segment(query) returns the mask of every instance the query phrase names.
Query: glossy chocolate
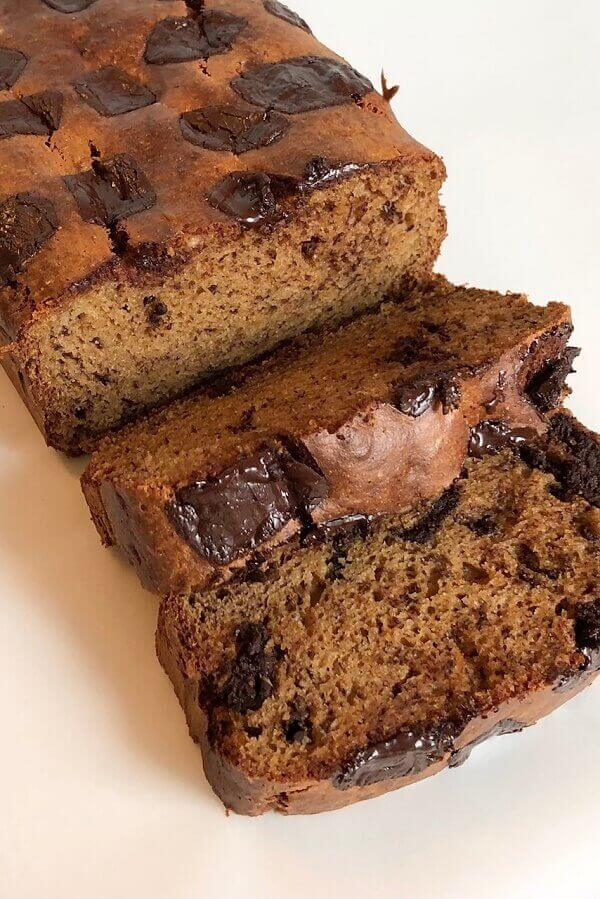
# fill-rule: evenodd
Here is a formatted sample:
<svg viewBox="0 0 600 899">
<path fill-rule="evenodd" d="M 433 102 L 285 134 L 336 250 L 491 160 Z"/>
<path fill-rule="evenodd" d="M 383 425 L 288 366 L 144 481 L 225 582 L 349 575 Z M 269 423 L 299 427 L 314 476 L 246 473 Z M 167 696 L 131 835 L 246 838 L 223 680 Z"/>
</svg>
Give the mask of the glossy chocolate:
<svg viewBox="0 0 600 899">
<path fill-rule="evenodd" d="M 40 135 L 51 136 L 59 127 L 62 115 L 63 101 L 63 95 L 56 91 L 45 91 L 24 97 L 18 100 L 13 100 L 0 103 L 0 138 L 7 138 L 17 134 L 28 135 Z"/>
<path fill-rule="evenodd" d="M 22 193 L 8 198 L 0 204 L 0 283 L 11 283 L 21 270 L 23 264 L 37 252 L 56 232 L 58 224 L 54 206 L 48 199 L 32 193 Z"/>
<path fill-rule="evenodd" d="M 326 480 L 317 472 L 283 452 L 269 447 L 227 469 L 216 477 L 179 488 L 165 509 L 177 532 L 200 554 L 215 564 L 227 564 L 250 551 L 276 534 L 293 518 L 304 517 L 325 499 L 327 492 Z"/>
<path fill-rule="evenodd" d="M 312 56 L 302 56 L 275 63 L 268 63 L 249 67 L 231 82 L 231 86 L 247 101 L 261 107 L 277 110 L 284 113 L 295 114 L 322 108 L 355 102 L 374 89 L 372 84 L 346 63 L 326 57 Z"/>
<path fill-rule="evenodd" d="M 264 0 L 264 8 L 273 15 L 292 25 L 301 28 L 311 35 L 313 33 L 305 20 L 301 18 L 298 14 L 289 8 L 278 0 Z"/>
<path fill-rule="evenodd" d="M 575 371 L 572 367 L 574 360 L 580 355 L 580 349 L 573 347 L 566 347 L 563 353 L 558 357 L 547 361 L 545 365 L 530 379 L 525 388 L 526 393 L 534 404 L 543 412 L 547 412 L 556 407 L 561 401 L 565 388 L 566 377 Z"/>
<path fill-rule="evenodd" d="M 117 116 L 151 105 L 156 102 L 156 95 L 147 87 L 122 70 L 114 66 L 106 66 L 73 82 L 73 86 L 79 95 L 102 116 L 107 117 Z"/>
<path fill-rule="evenodd" d="M 59 12 L 70 14 L 80 12 L 85 10 L 98 1 L 96 0 L 41 0 L 50 8 Z"/>
<path fill-rule="evenodd" d="M 469 438 L 468 451 L 469 455 L 476 458 L 480 458 L 489 453 L 495 454 L 500 452 L 504 449 L 511 448 L 517 449 L 529 441 L 535 441 L 538 435 L 533 428 L 525 427 L 521 428 L 509 426 L 504 420 L 484 420 L 471 429 Z"/>
<path fill-rule="evenodd" d="M 460 388 L 458 380 L 452 374 L 432 374 L 431 376 L 420 378 L 413 382 L 395 385 L 393 401 L 398 410 L 412 417 L 418 417 L 431 408 L 436 399 L 440 401 L 445 414 L 458 407 L 460 400 Z"/>
<path fill-rule="evenodd" d="M 194 14 L 184 17 L 170 17 L 158 22 L 152 30 L 147 40 L 144 56 L 147 63 L 160 65 L 207 58 L 230 50 L 236 38 L 247 26 L 246 19 L 219 9 L 201 10 Z"/>
<path fill-rule="evenodd" d="M 259 172 L 234 172 L 225 176 L 212 187 L 207 198 L 210 204 L 232 218 L 245 225 L 253 225 L 273 223 L 282 217 L 284 213 L 280 206 L 280 201 L 298 191 L 295 179 L 284 176 Z"/>
<path fill-rule="evenodd" d="M 423 730 L 418 730 L 402 732 L 395 737 L 358 752 L 351 761 L 344 766 L 341 771 L 332 778 L 332 783 L 335 788 L 343 790 L 353 787 L 364 787 L 394 778 L 401 778 L 420 774 L 435 762 L 441 760 L 453 747 L 451 734 L 440 730 Z"/>
<path fill-rule="evenodd" d="M 27 65 L 28 57 L 23 53 L 18 50 L 4 47 L 0 47 L 0 90 L 6 90 L 13 86 Z"/>
<path fill-rule="evenodd" d="M 511 718 L 507 718 L 497 722 L 489 729 L 465 746 L 452 752 L 449 762 L 449 768 L 457 767 L 463 764 L 469 758 L 472 751 L 475 747 L 482 744 L 492 737 L 502 735 L 521 732 L 526 725 L 518 721 Z"/>
<path fill-rule="evenodd" d="M 202 148 L 217 151 L 227 151 L 239 155 L 251 150 L 255 150 L 275 143 L 283 137 L 289 126 L 289 121 L 281 114 L 271 111 L 250 111 L 231 105 L 211 106 L 193 110 L 183 113 L 180 118 L 180 126 L 183 137 L 191 143 Z"/>
<path fill-rule="evenodd" d="M 113 225 L 120 220 L 152 207 L 156 201 L 156 193 L 135 160 L 127 154 L 119 154 L 110 159 L 94 161 L 90 170 L 77 175 L 67 176 L 64 180 L 76 200 L 81 217 L 86 221 L 109 226 Z"/>
</svg>

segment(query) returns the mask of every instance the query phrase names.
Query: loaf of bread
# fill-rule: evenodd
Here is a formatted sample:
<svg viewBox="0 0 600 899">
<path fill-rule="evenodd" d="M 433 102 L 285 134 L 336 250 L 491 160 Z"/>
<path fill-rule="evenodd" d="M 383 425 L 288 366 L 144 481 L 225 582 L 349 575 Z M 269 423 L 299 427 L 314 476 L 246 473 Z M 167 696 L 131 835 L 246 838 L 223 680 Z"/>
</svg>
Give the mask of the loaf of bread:
<svg viewBox="0 0 600 899">
<path fill-rule="evenodd" d="M 565 413 L 554 413 L 546 436 L 514 440 L 511 449 L 486 444 L 495 454 L 482 453 L 480 435 L 474 438 L 475 452 L 452 485 L 415 516 L 340 522 L 335 530 L 320 527 L 270 553 L 247 577 L 203 592 L 170 597 L 161 606 L 157 638 L 159 656 L 176 689 L 194 739 L 200 743 L 207 778 L 228 809 L 254 815 L 273 809 L 286 813 L 307 813 L 337 808 L 406 785 L 464 761 L 474 747 L 490 736 L 520 731 L 568 699 L 594 678 L 600 665 L 600 552 L 600 443 Z"/>
<path fill-rule="evenodd" d="M 253 561 L 253 556 L 317 523 L 349 515 L 373 515 L 397 511 L 432 497 L 451 484 L 466 459 L 470 428 L 484 419 L 539 429 L 542 414 L 559 402 L 575 351 L 564 348 L 571 329 L 568 308 L 556 302 L 544 308 L 532 305 L 521 295 L 504 295 L 452 286 L 440 275 L 338 328 L 307 334 L 258 363 L 241 368 L 223 380 L 105 439 L 84 474 L 83 486 L 94 520 L 106 543 L 121 547 L 146 586 L 160 594 L 216 585 Z"/>
<path fill-rule="evenodd" d="M 72 454 L 92 445 L 97 435 L 176 395 L 218 371 L 242 363 L 310 327 L 346 317 L 399 289 L 406 276 L 430 271 L 446 229 L 438 194 L 444 175 L 442 161 L 401 129 L 387 102 L 366 79 L 319 42 L 305 22 L 276 0 L 1 0 L 0 5 L 0 333 L 4 344 L 3 363 L 50 444 Z"/>
</svg>

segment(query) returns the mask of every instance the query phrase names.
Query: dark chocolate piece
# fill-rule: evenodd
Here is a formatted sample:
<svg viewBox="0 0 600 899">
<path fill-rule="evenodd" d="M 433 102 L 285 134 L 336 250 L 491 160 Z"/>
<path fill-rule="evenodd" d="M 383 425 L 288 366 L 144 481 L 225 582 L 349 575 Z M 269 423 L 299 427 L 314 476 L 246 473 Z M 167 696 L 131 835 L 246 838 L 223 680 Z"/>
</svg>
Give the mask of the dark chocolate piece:
<svg viewBox="0 0 600 899">
<path fill-rule="evenodd" d="M 462 524 L 478 536 L 489 536 L 495 533 L 497 525 L 493 513 L 485 513 L 480 516 L 462 519 L 460 522 Z"/>
<path fill-rule="evenodd" d="M 526 725 L 514 719 L 508 718 L 496 723 L 493 727 L 464 747 L 453 752 L 450 758 L 449 767 L 453 768 L 462 765 L 469 757 L 474 748 L 494 736 L 516 733 L 521 732 Z"/>
<path fill-rule="evenodd" d="M 585 658 L 585 670 L 596 670 L 600 665 L 600 598 L 591 601 L 577 603 L 575 607 L 574 632 L 577 647 L 581 650 Z"/>
<path fill-rule="evenodd" d="M 148 88 L 140 83 L 126 72 L 114 66 L 105 66 L 97 71 L 89 74 L 73 82 L 73 86 L 80 96 L 102 116 L 109 117 L 121 115 L 147 106 L 156 102 L 156 95 Z"/>
<path fill-rule="evenodd" d="M 83 11 L 85 10 L 96 2 L 96 0 L 42 0 L 46 5 L 55 10 L 60 12 L 69 14 Z"/>
<path fill-rule="evenodd" d="M 237 37 L 247 27 L 247 20 L 222 10 L 212 9 L 208 10 L 200 9 L 193 15 L 185 17 L 169 17 L 158 22 L 152 30 L 147 40 L 144 56 L 147 63 L 154 64 L 166 64 L 206 58 L 228 51 Z"/>
<path fill-rule="evenodd" d="M 453 513 L 459 503 L 461 492 L 459 484 L 455 482 L 440 495 L 437 499 L 432 502 L 423 516 L 412 526 L 402 529 L 394 529 L 393 534 L 396 538 L 419 544 L 428 542 L 441 527 L 445 519 Z"/>
<path fill-rule="evenodd" d="M 580 495 L 594 506 L 600 507 L 600 444 L 593 434 L 582 427 L 571 417 L 563 413 L 557 413 L 552 417 L 548 432 L 550 449 L 546 457 L 547 470 L 554 475 L 566 496 Z M 560 451 L 555 453 L 552 446 L 553 442 L 559 443 Z"/>
<path fill-rule="evenodd" d="M 201 555 L 215 564 L 227 564 L 251 551 L 278 532 L 293 518 L 305 518 L 326 497 L 327 485 L 323 476 L 286 453 L 267 447 L 224 471 L 218 476 L 182 487 L 176 491 L 174 499 L 167 504 L 166 511 L 177 532 Z"/>
<path fill-rule="evenodd" d="M 305 56 L 281 61 L 252 66 L 231 82 L 232 88 L 249 102 L 262 107 L 290 114 L 295 114 L 332 106 L 355 102 L 374 88 L 369 81 L 344 62 L 327 57 Z"/>
<path fill-rule="evenodd" d="M 0 90 L 7 90 L 13 86 L 27 65 L 28 57 L 20 51 L 10 48 L 0 47 Z"/>
<path fill-rule="evenodd" d="M 180 118 L 180 125 L 183 136 L 189 142 L 206 149 L 218 151 L 228 151 L 239 155 L 245 152 L 270 145 L 280 140 L 289 128 L 289 121 L 279 113 L 270 111 L 248 111 L 232 105 L 206 107 L 183 113 Z"/>
<path fill-rule="evenodd" d="M 301 697 L 297 697 L 290 705 L 290 712 L 289 717 L 282 724 L 282 728 L 287 742 L 296 744 L 305 745 L 311 742 L 312 736 L 312 725 L 308 708 L 305 701 Z"/>
<path fill-rule="evenodd" d="M 295 180 L 286 176 L 257 172 L 232 172 L 225 176 L 212 187 L 207 198 L 210 204 L 243 224 L 252 225 L 274 223 L 284 215 L 279 201 L 297 191 L 298 185 Z"/>
<path fill-rule="evenodd" d="M 300 189 L 305 190 L 309 190 L 314 189 L 353 173 L 362 168 L 360 164 L 349 162 L 335 162 L 323 157 L 315 157 L 306 164 L 303 178 L 300 183 Z"/>
<path fill-rule="evenodd" d="M 243 622 L 236 630 L 236 656 L 225 684 L 216 697 L 216 703 L 241 714 L 246 714 L 251 711 L 257 711 L 273 693 L 277 660 L 276 652 L 266 648 L 270 638 L 268 630 L 263 622 Z"/>
<path fill-rule="evenodd" d="M 537 433 L 533 428 L 525 427 L 511 427 L 503 420 L 484 420 L 471 429 L 468 446 L 468 454 L 475 458 L 483 458 L 487 453 L 496 454 L 507 448 L 518 449 L 524 444 L 537 439 Z"/>
<path fill-rule="evenodd" d="M 303 542 L 309 544 L 315 542 L 323 543 L 330 542 L 348 542 L 357 537 L 365 537 L 371 520 L 369 516 L 359 513 L 355 513 L 318 523 L 309 529 L 303 537 Z"/>
<path fill-rule="evenodd" d="M 86 221 L 107 226 L 111 226 L 120 220 L 152 207 L 156 201 L 156 193 L 133 157 L 127 154 L 118 154 L 107 160 L 94 160 L 91 169 L 80 174 L 68 176 L 64 179 L 77 203 L 81 217 Z"/>
<path fill-rule="evenodd" d="M 165 318 L 168 314 L 168 306 L 161 300 L 152 294 L 148 296 L 144 297 L 143 303 L 146 316 L 149 324 L 154 327 L 164 323 Z"/>
<path fill-rule="evenodd" d="M 442 759 L 452 748 L 452 735 L 444 731 L 435 729 L 426 731 L 419 730 L 403 732 L 391 739 L 362 750 L 332 778 L 333 787 L 342 790 L 357 786 L 368 786 L 390 779 L 418 775 L 432 764 Z"/>
<path fill-rule="evenodd" d="M 8 198 L 0 204 L 0 283 L 11 283 L 21 270 L 25 262 L 34 255 L 53 236 L 59 225 L 54 207 L 50 200 L 32 193 L 21 193 Z"/>
<path fill-rule="evenodd" d="M 543 412 L 549 412 L 559 404 L 563 395 L 567 376 L 574 371 L 572 367 L 574 361 L 580 353 L 580 349 L 575 347 L 566 347 L 563 353 L 557 358 L 546 362 L 530 379 L 526 385 L 525 392 L 533 403 Z"/>
<path fill-rule="evenodd" d="M 460 384 L 453 374 L 446 373 L 433 373 L 429 375 L 404 384 L 397 382 L 393 383 L 393 402 L 398 410 L 412 417 L 418 417 L 426 412 L 433 404 L 436 399 L 441 402 L 444 415 L 458 407 L 460 400 Z"/>
<path fill-rule="evenodd" d="M 63 97 L 59 91 L 45 91 L 39 93 L 23 97 L 19 100 L 13 100 L 0 103 L 0 138 L 6 138 L 17 134 L 26 135 L 40 135 L 51 136 L 59 127 L 62 115 Z"/>
<path fill-rule="evenodd" d="M 273 15 L 283 20 L 289 24 L 299 27 L 311 34 L 313 33 L 305 20 L 292 10 L 278 0 L 264 0 L 264 8 Z"/>
</svg>

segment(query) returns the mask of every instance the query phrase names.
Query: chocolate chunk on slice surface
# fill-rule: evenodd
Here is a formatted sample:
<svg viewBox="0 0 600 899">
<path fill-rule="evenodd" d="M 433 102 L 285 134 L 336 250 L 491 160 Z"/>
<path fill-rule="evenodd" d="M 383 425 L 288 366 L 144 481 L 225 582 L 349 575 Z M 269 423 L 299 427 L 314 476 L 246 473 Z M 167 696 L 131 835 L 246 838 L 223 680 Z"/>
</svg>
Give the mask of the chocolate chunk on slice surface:
<svg viewBox="0 0 600 899">
<path fill-rule="evenodd" d="M 252 66 L 231 82 L 232 88 L 247 101 L 256 105 L 290 114 L 294 114 L 354 102 L 372 90 L 372 84 L 345 62 L 326 57 L 304 56 L 281 61 Z"/>
<path fill-rule="evenodd" d="M 59 127 L 62 115 L 63 99 L 62 94 L 56 91 L 46 91 L 23 97 L 18 100 L 12 100 L 0 103 L 0 138 L 7 138 L 18 134 L 23 135 L 42 135 L 49 136 Z"/>
<path fill-rule="evenodd" d="M 10 283 L 21 270 L 25 262 L 33 256 L 51 238 L 58 228 L 57 216 L 53 204 L 47 198 L 31 193 L 22 193 L 8 198 L 0 204 L 0 283 Z"/>
<path fill-rule="evenodd" d="M 225 176 L 212 187 L 207 198 L 210 204 L 232 218 L 245 225 L 255 225 L 274 222 L 282 216 L 280 205 L 281 200 L 297 191 L 298 183 L 295 179 L 285 176 L 260 172 L 232 172 Z"/>
<path fill-rule="evenodd" d="M 247 621 L 238 626 L 236 630 L 236 655 L 229 675 L 224 685 L 217 695 L 215 703 L 242 714 L 257 711 L 272 694 L 274 689 L 275 671 L 277 661 L 275 651 L 267 648 L 270 636 L 264 623 Z"/>
<path fill-rule="evenodd" d="M 303 19 L 296 13 L 278 0 L 264 0 L 264 8 L 273 15 L 292 25 L 301 28 L 311 35 L 312 31 L 304 19 Z"/>
<path fill-rule="evenodd" d="M 410 730 L 400 733 L 395 737 L 358 752 L 352 760 L 344 766 L 340 772 L 333 777 L 332 783 L 337 789 L 344 790 L 355 786 L 364 787 L 390 779 L 418 775 L 436 761 L 441 760 L 452 747 L 451 737 L 442 730 L 438 731 L 434 730 Z"/>
<path fill-rule="evenodd" d="M 156 95 L 147 87 L 122 70 L 114 66 L 106 66 L 75 81 L 73 85 L 80 96 L 101 115 L 107 117 L 118 116 L 147 106 L 156 102 Z"/>
<path fill-rule="evenodd" d="M 42 0 L 46 5 L 55 10 L 64 13 L 70 14 L 84 11 L 98 1 L 96 0 Z"/>
<path fill-rule="evenodd" d="M 118 154 L 109 160 L 95 160 L 91 169 L 80 174 L 68 176 L 64 179 L 76 201 L 82 218 L 87 221 L 108 226 L 114 225 L 118 221 L 147 209 L 156 203 L 156 193 L 133 157 L 126 154 Z"/>
<path fill-rule="evenodd" d="M 206 107 L 183 113 L 180 118 L 180 125 L 183 137 L 191 143 L 206 149 L 217 151 L 228 151 L 239 155 L 248 151 L 271 145 L 283 137 L 289 126 L 288 120 L 281 114 L 271 111 L 247 111 L 232 105 Z"/>
<path fill-rule="evenodd" d="M 6 90 L 13 86 L 27 65 L 28 57 L 21 51 L 0 46 L 0 90 Z"/>
<path fill-rule="evenodd" d="M 147 40 L 144 56 L 147 63 L 159 65 L 206 58 L 228 51 L 237 37 L 247 27 L 247 21 L 243 18 L 224 11 L 214 9 L 201 11 L 196 14 L 185 17 L 170 17 L 158 22 L 152 30 Z"/>
</svg>

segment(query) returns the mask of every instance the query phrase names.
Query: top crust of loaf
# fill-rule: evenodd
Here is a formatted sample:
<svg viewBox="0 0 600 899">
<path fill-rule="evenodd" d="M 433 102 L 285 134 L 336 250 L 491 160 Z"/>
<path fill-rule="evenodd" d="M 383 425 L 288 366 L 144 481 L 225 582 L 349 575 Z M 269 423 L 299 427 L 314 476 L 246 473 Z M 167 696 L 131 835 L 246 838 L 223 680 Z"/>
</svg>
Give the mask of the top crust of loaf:
<svg viewBox="0 0 600 899">
<path fill-rule="evenodd" d="M 207 241 L 230 235 L 251 223 L 275 227 L 283 215 L 309 191 L 363 167 L 387 162 L 411 168 L 430 163 L 439 175 L 444 167 L 436 156 L 414 140 L 398 125 L 387 103 L 363 77 L 317 41 L 306 24 L 279 3 L 245 0 L 200 3 L 180 0 L 25 0 L 3 5 L 0 56 L 0 135 L 2 139 L 0 184 L 0 323 L 8 337 L 14 337 L 35 311 L 104 279 L 127 284 L 183 262 Z"/>
</svg>

